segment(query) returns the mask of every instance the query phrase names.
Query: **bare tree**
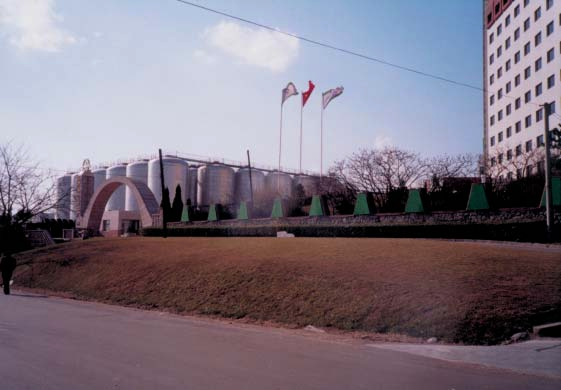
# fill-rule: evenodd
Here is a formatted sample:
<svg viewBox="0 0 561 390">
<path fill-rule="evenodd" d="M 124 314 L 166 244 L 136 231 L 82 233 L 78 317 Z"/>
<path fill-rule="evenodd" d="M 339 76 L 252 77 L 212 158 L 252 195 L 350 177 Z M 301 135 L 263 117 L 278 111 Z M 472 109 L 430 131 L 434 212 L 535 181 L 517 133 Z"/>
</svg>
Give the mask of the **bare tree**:
<svg viewBox="0 0 561 390">
<path fill-rule="evenodd" d="M 27 222 L 34 216 L 52 209 L 57 202 L 54 176 L 50 171 L 41 169 L 38 163 L 33 161 L 23 146 L 16 146 L 11 143 L 0 145 L 0 213 L 4 222 L 8 224 L 14 223 L 19 224 Z"/>
<path fill-rule="evenodd" d="M 457 177 L 473 177 L 478 175 L 479 156 L 471 153 L 463 153 L 465 154 L 452 155 L 444 154 L 433 157 L 427 160 L 427 173 L 429 177 L 433 182 L 433 186 L 440 186 L 443 178 Z"/>
<path fill-rule="evenodd" d="M 387 147 L 383 149 L 361 149 L 346 159 L 335 163 L 332 171 L 340 181 L 356 192 L 364 191 L 373 193 L 377 206 L 381 206 L 387 198 L 387 194 L 398 189 L 418 185 L 422 179 L 426 177 L 427 171 L 427 163 L 419 154 L 394 147 Z"/>
<path fill-rule="evenodd" d="M 535 167 L 536 169 L 541 162 L 542 165 L 545 157 L 545 151 L 543 147 L 539 147 L 523 152 L 520 145 L 520 149 L 508 149 L 501 147 L 496 148 L 494 152 L 488 159 L 486 172 L 491 179 L 498 180 L 503 180 L 523 176 L 527 176 L 533 173 Z"/>
</svg>

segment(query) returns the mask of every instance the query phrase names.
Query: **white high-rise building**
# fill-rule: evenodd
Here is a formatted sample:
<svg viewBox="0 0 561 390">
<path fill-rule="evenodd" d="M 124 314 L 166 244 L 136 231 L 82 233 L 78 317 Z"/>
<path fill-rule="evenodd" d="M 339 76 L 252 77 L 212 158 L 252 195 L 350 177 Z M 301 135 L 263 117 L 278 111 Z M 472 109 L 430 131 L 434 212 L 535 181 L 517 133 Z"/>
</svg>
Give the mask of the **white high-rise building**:
<svg viewBox="0 0 561 390">
<path fill-rule="evenodd" d="M 552 111 L 556 114 L 550 115 L 550 127 L 555 127 L 561 120 L 559 116 L 561 112 L 561 0 L 484 0 L 484 88 L 484 157 L 488 167 L 487 174 L 495 177 L 512 178 L 543 171 L 544 111 L 540 106 L 545 103 L 552 103 Z"/>
</svg>

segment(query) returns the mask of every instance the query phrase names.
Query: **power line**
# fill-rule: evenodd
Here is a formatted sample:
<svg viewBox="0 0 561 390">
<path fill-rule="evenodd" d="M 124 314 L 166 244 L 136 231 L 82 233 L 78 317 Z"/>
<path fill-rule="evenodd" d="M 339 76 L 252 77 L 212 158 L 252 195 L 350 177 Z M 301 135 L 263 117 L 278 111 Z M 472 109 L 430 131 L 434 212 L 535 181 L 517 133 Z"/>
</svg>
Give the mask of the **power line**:
<svg viewBox="0 0 561 390">
<path fill-rule="evenodd" d="M 374 57 L 327 43 L 315 40 L 299 35 L 280 30 L 257 22 L 230 14 L 194 3 L 184 0 L 175 0 L 178 2 L 220 15 L 265 29 L 282 34 L 319 46 L 351 55 L 364 59 L 405 71 L 460 86 L 480 91 L 483 91 L 483 88 L 477 86 L 462 82 L 440 76 L 409 67 L 390 62 L 383 59 Z"/>
<path fill-rule="evenodd" d="M 484 88 L 423 71 L 406 66 L 390 62 L 383 59 L 374 57 L 351 50 L 336 46 L 329 43 L 322 42 L 296 34 L 280 30 L 267 25 L 244 18 L 208 7 L 185 0 L 176 0 L 177 2 L 236 20 L 252 25 L 288 36 L 316 45 L 371 61 L 390 67 L 422 76 L 445 82 L 458 86 L 467 88 L 483 92 L 489 92 Z M 516 98 L 508 95 L 504 95 L 505 98 L 516 99 Z M 530 104 L 541 107 L 538 103 L 528 102 Z M 554 115 L 561 119 L 561 115 L 555 113 L 551 113 Z"/>
</svg>

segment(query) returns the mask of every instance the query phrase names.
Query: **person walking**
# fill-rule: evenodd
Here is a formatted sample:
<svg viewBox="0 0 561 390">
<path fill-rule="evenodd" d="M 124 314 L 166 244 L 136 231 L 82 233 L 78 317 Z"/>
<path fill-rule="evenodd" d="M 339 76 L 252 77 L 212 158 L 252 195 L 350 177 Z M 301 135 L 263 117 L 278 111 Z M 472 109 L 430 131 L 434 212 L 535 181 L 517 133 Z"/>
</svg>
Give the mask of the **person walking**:
<svg viewBox="0 0 561 390">
<path fill-rule="evenodd" d="M 12 253 L 6 252 L 0 261 L 0 268 L 2 276 L 3 288 L 5 296 L 10 294 L 10 281 L 12 277 L 13 272 L 16 267 L 16 260 L 10 255 Z"/>
</svg>

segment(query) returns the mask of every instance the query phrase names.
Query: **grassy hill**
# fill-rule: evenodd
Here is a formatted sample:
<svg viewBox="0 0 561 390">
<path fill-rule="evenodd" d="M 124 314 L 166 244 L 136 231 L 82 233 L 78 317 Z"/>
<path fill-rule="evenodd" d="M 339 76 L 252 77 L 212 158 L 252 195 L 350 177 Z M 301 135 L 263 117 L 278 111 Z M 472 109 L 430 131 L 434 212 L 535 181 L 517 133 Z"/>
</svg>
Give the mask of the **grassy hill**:
<svg viewBox="0 0 561 390">
<path fill-rule="evenodd" d="M 48 290 L 90 300 L 183 313 L 214 315 L 280 323 L 289 326 L 314 326 L 346 330 L 403 334 L 416 337 L 437 337 L 446 341 L 481 344 L 497 343 L 517 332 L 545 322 L 561 321 L 561 256 L 557 253 L 534 249 L 430 240 L 390 239 L 308 238 L 285 239 L 266 238 L 145 238 L 96 239 L 74 242 L 19 254 L 15 278 L 16 286 Z"/>
</svg>

